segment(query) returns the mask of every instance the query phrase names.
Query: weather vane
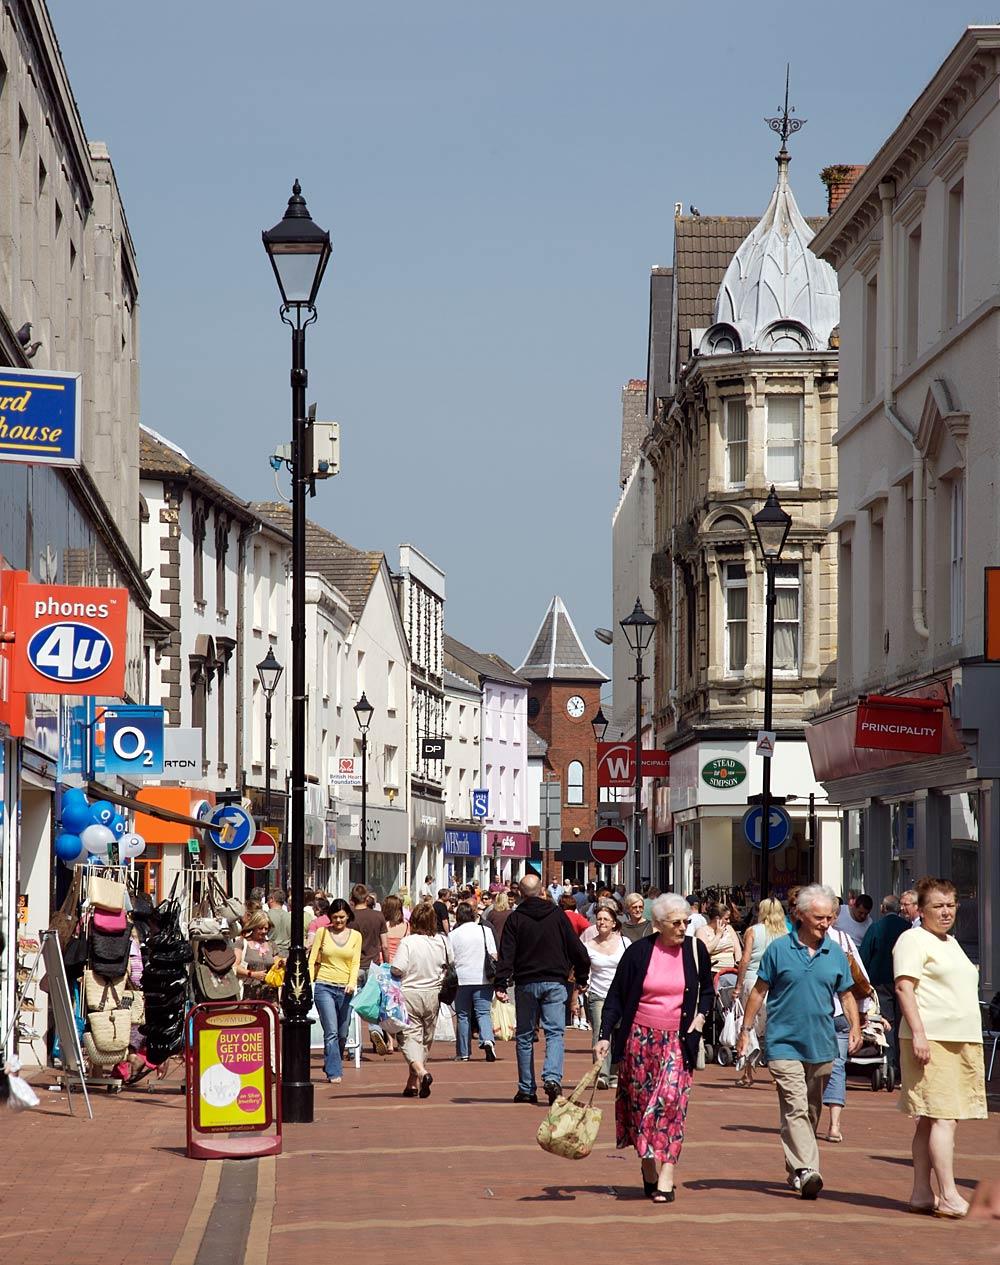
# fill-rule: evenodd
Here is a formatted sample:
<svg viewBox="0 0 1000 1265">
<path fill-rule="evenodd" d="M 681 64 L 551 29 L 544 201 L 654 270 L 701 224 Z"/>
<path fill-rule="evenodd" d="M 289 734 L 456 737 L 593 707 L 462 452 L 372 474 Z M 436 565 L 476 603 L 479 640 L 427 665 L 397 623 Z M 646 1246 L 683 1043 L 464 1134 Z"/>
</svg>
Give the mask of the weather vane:
<svg viewBox="0 0 1000 1265">
<path fill-rule="evenodd" d="M 789 93 L 789 65 L 786 63 L 786 86 L 784 104 L 780 114 L 776 117 L 765 119 L 770 129 L 780 136 L 782 142 L 780 154 L 783 155 L 787 154 L 786 144 L 788 137 L 796 133 L 803 127 L 807 120 L 794 117 L 794 107 L 790 108 L 788 103 Z"/>
</svg>

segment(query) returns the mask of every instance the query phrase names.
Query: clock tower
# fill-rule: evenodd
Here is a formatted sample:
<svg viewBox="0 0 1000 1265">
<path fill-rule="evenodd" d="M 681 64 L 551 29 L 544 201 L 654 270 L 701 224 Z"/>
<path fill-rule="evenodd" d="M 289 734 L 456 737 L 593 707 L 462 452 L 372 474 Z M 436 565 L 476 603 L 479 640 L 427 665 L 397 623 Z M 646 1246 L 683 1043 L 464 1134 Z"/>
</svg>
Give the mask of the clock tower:
<svg viewBox="0 0 1000 1265">
<path fill-rule="evenodd" d="M 608 679 L 591 661 L 582 645 L 565 604 L 557 595 L 551 602 L 532 645 L 517 675 L 528 681 L 528 726 L 548 745 L 543 778 L 561 783 L 561 860 L 568 876 L 578 873 L 577 863 L 589 860 L 589 840 L 597 827 L 598 801 L 596 743 L 591 722 L 600 707 L 600 689 Z M 546 866 L 546 878 L 551 867 L 559 875 L 563 869 Z"/>
</svg>

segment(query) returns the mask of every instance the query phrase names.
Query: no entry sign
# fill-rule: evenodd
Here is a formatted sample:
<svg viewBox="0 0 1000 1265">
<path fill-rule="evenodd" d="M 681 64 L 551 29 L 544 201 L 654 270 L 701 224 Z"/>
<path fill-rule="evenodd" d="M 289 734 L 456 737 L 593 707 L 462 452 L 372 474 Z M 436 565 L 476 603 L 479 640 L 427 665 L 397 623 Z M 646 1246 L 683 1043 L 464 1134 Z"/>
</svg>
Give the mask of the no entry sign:
<svg viewBox="0 0 1000 1265">
<path fill-rule="evenodd" d="M 240 855 L 240 860 L 249 868 L 253 870 L 265 870 L 271 867 L 274 863 L 276 855 L 276 843 L 270 834 L 262 830 L 258 830 L 254 838 L 247 846 Z"/>
<path fill-rule="evenodd" d="M 593 835 L 590 844 L 590 851 L 595 861 L 601 864 L 612 865 L 618 864 L 625 856 L 628 849 L 628 838 L 621 829 L 611 826 L 600 827 Z"/>
</svg>

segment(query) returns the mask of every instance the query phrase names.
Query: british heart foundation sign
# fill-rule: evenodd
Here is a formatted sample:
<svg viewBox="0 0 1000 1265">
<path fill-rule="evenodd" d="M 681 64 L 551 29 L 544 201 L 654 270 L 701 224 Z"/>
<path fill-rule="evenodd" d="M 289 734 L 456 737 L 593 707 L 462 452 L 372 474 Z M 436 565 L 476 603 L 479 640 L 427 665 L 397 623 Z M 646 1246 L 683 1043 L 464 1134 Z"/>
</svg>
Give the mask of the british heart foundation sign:
<svg viewBox="0 0 1000 1265">
<path fill-rule="evenodd" d="M 124 589 L 22 583 L 16 587 L 14 601 L 14 627 L 12 689 L 21 693 L 73 694 L 118 697 L 124 692 L 128 592 Z"/>
<path fill-rule="evenodd" d="M 943 703 L 939 700 L 870 695 L 858 699 L 855 744 L 857 748 L 912 752 L 931 755 L 941 754 L 944 724 Z"/>
</svg>

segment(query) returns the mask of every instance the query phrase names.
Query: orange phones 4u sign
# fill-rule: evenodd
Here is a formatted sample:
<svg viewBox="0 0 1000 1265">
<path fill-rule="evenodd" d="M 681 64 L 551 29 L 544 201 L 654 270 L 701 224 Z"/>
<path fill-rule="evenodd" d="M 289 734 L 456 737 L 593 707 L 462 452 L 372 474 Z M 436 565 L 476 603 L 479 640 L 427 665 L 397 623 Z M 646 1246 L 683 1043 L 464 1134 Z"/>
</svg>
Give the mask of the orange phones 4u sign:
<svg viewBox="0 0 1000 1265">
<path fill-rule="evenodd" d="M 20 583 L 15 589 L 11 683 L 15 692 L 34 693 L 120 696 L 124 690 L 128 593 L 126 589 Z"/>
</svg>

